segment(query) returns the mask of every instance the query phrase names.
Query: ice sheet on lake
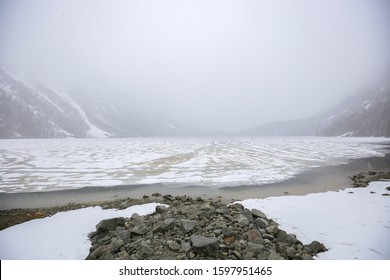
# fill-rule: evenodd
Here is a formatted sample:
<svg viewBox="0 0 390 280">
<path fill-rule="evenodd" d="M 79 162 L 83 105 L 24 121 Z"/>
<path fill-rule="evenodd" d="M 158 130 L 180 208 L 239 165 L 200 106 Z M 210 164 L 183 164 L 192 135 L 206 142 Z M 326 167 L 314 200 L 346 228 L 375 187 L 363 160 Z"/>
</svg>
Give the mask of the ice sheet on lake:
<svg viewBox="0 0 390 280">
<path fill-rule="evenodd" d="M 0 140 L 0 192 L 22 192 L 58 190 L 91 186 L 108 186 L 128 184 L 168 183 L 175 186 L 193 184 L 217 187 L 271 183 L 290 178 L 303 171 L 313 167 L 346 163 L 352 159 L 376 156 L 384 156 L 383 143 L 388 139 L 378 138 L 327 138 L 305 137 L 285 137 L 283 138 L 150 138 L 114 139 L 57 139 L 35 140 Z"/>
</svg>

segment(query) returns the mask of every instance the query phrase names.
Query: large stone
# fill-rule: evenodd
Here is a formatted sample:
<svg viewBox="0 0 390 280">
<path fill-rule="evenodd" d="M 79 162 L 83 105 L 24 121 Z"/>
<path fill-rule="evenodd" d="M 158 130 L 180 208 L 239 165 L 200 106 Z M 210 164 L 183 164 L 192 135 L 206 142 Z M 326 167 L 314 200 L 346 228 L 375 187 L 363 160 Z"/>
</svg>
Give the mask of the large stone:
<svg viewBox="0 0 390 280">
<path fill-rule="evenodd" d="M 277 225 L 273 225 L 275 224 L 268 226 L 266 229 L 267 233 L 273 235 L 275 235 L 278 231 L 279 230 Z"/>
<path fill-rule="evenodd" d="M 267 217 L 264 213 L 257 209 L 252 209 L 251 211 L 254 217 L 259 218 L 267 219 Z"/>
<path fill-rule="evenodd" d="M 149 245 L 144 242 L 140 242 L 142 243 L 138 244 L 137 253 L 137 257 L 139 257 L 141 259 L 145 259 L 152 255 L 153 255 L 154 251 L 153 250 Z"/>
<path fill-rule="evenodd" d="M 118 238 L 114 238 L 116 237 L 112 238 L 111 243 L 111 251 L 114 253 L 116 253 L 120 251 L 121 249 L 125 244 L 125 243 L 122 239 Z"/>
<path fill-rule="evenodd" d="M 269 223 L 267 219 L 263 218 L 257 218 L 255 221 L 255 225 L 259 228 L 263 228 L 264 230 L 267 226 L 268 228 Z"/>
<path fill-rule="evenodd" d="M 166 231 L 174 228 L 175 224 L 175 220 L 172 218 L 168 218 L 163 221 L 162 220 L 161 229 L 164 231 Z"/>
<path fill-rule="evenodd" d="M 225 215 L 229 214 L 229 209 L 225 206 L 225 207 L 218 208 L 214 211 L 219 214 Z"/>
<path fill-rule="evenodd" d="M 167 207 L 163 205 L 159 205 L 157 206 L 156 207 L 156 213 L 166 213 L 164 212 L 168 211 L 168 207 Z"/>
<path fill-rule="evenodd" d="M 167 241 L 167 244 L 170 249 L 174 251 L 179 251 L 181 247 L 180 246 L 176 241 Z"/>
<path fill-rule="evenodd" d="M 244 206 L 242 204 L 236 203 L 232 203 L 234 204 L 230 204 L 229 207 L 230 208 L 236 210 L 244 210 Z"/>
<path fill-rule="evenodd" d="M 189 252 L 187 251 L 191 250 L 191 244 L 188 242 L 183 242 L 181 245 L 181 249 L 185 252 Z"/>
<path fill-rule="evenodd" d="M 280 230 L 280 228 L 275 235 L 276 239 L 287 244 L 293 245 L 294 244 L 298 242 L 298 241 L 295 235 L 291 234 L 287 234 L 284 230 Z"/>
<path fill-rule="evenodd" d="M 191 245 L 192 243 L 192 248 L 195 253 L 203 253 L 208 256 L 211 256 L 215 254 L 216 250 L 220 249 L 219 248 L 219 242 L 217 238 L 206 237 L 199 235 L 193 235 L 190 237 Z"/>
<path fill-rule="evenodd" d="M 130 229 L 130 232 L 138 235 L 144 235 L 148 230 L 146 225 L 142 223 L 138 225 L 137 225 Z"/>
<path fill-rule="evenodd" d="M 327 251 L 327 248 L 321 243 L 317 241 L 315 241 L 311 242 L 308 246 L 310 247 L 311 250 L 312 251 L 308 253 L 316 254 Z"/>
<path fill-rule="evenodd" d="M 250 229 L 246 234 L 248 238 L 248 241 L 261 244 L 263 243 L 263 239 L 259 230 L 257 229 Z"/>
<path fill-rule="evenodd" d="M 240 226 L 245 227 L 249 225 L 250 223 L 250 221 L 247 216 L 243 214 L 239 214 L 237 220 Z"/>
<path fill-rule="evenodd" d="M 122 216 L 121 218 L 117 218 L 107 219 L 103 220 L 96 225 L 96 233 L 99 234 L 114 230 L 119 226 L 124 226 L 125 224 L 125 220 Z"/>
<path fill-rule="evenodd" d="M 252 213 L 249 209 L 245 209 L 240 213 L 246 216 L 248 218 L 249 222 L 253 222 L 253 217 Z"/>
<path fill-rule="evenodd" d="M 252 242 L 248 242 L 247 249 L 250 252 L 256 253 L 256 254 L 264 250 L 265 248 L 265 246 L 257 243 Z"/>
<path fill-rule="evenodd" d="M 181 220 L 181 226 L 183 230 L 183 231 L 187 233 L 192 231 L 195 227 L 197 223 L 197 221 L 193 220 Z"/>
</svg>

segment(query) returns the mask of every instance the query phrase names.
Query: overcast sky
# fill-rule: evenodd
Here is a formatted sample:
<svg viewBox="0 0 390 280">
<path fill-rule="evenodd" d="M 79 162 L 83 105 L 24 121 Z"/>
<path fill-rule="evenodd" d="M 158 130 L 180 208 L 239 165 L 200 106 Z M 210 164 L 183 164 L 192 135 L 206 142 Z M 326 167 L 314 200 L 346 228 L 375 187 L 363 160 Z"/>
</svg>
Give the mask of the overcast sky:
<svg viewBox="0 0 390 280">
<path fill-rule="evenodd" d="M 273 121 L 302 118 L 309 116 L 337 102 L 342 98 L 367 85 L 389 68 L 390 62 L 390 7 L 388 0 L 260 0 L 256 1 L 202 0 L 185 1 L 181 0 L 84 0 L 0 0 L 0 60 L 31 69 L 49 71 L 53 75 L 62 76 L 66 82 L 83 79 L 88 83 L 101 78 L 126 91 L 140 104 L 147 105 L 147 110 L 158 112 L 199 128 L 233 131 Z"/>
</svg>

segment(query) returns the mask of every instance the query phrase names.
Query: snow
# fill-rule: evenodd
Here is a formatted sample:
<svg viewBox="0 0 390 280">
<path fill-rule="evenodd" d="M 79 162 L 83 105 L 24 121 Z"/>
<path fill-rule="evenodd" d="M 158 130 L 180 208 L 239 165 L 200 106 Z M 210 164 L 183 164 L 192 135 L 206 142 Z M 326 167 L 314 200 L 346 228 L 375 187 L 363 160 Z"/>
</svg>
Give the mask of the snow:
<svg viewBox="0 0 390 280">
<path fill-rule="evenodd" d="M 119 217 L 129 217 L 134 213 L 141 215 L 152 214 L 155 210 L 156 206 L 161 204 L 151 203 L 150 204 L 136 205 L 123 210 L 118 210 L 110 209 L 104 210 L 99 207 L 91 207 L 65 212 L 61 212 L 49 217 L 29 221 L 0 231 L 0 259 L 24 259 L 53 260 L 57 259 L 61 260 L 72 259 L 70 260 L 84 259 L 88 256 L 91 244 L 87 236 L 91 232 L 95 231 L 95 227 L 101 220 Z"/>
<path fill-rule="evenodd" d="M 390 202 L 390 196 L 381 195 L 390 193 L 386 188 L 390 186 L 390 182 L 377 181 L 371 183 L 365 188 L 351 188 L 336 192 L 319 193 L 302 196 L 292 196 L 272 197 L 264 199 L 250 199 L 239 202 L 249 209 L 257 208 L 278 223 L 280 228 L 295 235 L 306 245 L 315 240 L 324 243 L 329 250 L 318 255 L 318 259 L 346 260 L 361 259 L 365 260 L 390 259 Z M 124 216 L 131 216 L 134 212 L 142 215 L 154 213 L 157 203 L 132 206 L 124 210 L 103 210 L 99 207 L 92 207 L 71 211 L 58 213 L 50 217 L 34 220 L 8 228 L 0 232 L 0 259 L 83 259 L 88 255 L 90 246 L 87 235 L 95 229 L 95 225 L 103 219 Z"/>
<path fill-rule="evenodd" d="M 19 192 L 50 191 L 80 188 L 88 186 L 131 185 L 147 183 L 162 183 L 177 187 L 196 184 L 217 188 L 222 187 L 232 187 L 240 185 L 259 185 L 277 182 L 291 178 L 306 170 L 321 166 L 346 164 L 353 159 L 372 157 L 383 157 L 388 139 L 384 138 L 290 137 L 260 137 L 246 138 L 172 138 L 80 139 L 0 140 L 0 191 L 11 193 Z"/>
<path fill-rule="evenodd" d="M 54 85 L 53 83 L 41 76 L 42 77 L 39 77 L 40 82 L 44 84 L 45 86 L 55 93 L 77 110 L 83 119 L 90 128 L 88 132 L 87 133 L 89 137 L 104 138 L 111 136 L 111 134 L 97 127 L 90 122 L 86 114 L 79 104 L 76 102 L 68 95 L 64 89 L 60 89 L 59 87 Z"/>
<path fill-rule="evenodd" d="M 381 195 L 390 193 L 386 188 L 390 186 L 390 182 L 379 181 L 370 183 L 367 188 L 351 188 L 336 192 L 317 193 L 304 196 L 295 196 L 273 197 L 260 200 L 251 199 L 238 202 L 250 209 L 258 209 L 266 213 L 268 217 L 273 219 L 279 224 L 281 229 L 296 235 L 305 245 L 315 240 L 324 244 L 329 250 L 318 255 L 318 259 L 332 259 L 336 260 L 345 259 L 381 259 L 390 260 L 390 196 Z"/>
</svg>

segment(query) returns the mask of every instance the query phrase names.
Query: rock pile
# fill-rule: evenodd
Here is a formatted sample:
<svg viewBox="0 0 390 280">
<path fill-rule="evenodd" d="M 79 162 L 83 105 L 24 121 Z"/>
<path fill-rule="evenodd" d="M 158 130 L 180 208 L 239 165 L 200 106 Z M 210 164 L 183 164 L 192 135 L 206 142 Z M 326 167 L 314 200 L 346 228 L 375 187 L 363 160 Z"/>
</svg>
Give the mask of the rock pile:
<svg viewBox="0 0 390 280">
<path fill-rule="evenodd" d="M 157 206 L 154 214 L 141 217 L 135 213 L 131 218 L 117 218 L 101 221 L 96 227 L 96 231 L 90 234 L 92 245 L 87 259 L 160 259 L 170 260 L 179 259 L 183 260 L 198 259 L 267 259 L 271 260 L 284 259 L 311 259 L 318 253 L 326 251 L 325 246 L 315 240 L 310 245 L 303 245 L 293 234 L 289 234 L 278 228 L 278 224 L 257 209 L 249 210 L 238 204 L 227 205 L 218 201 L 207 201 L 200 198 L 163 196 L 155 195 L 168 206 Z"/>
<path fill-rule="evenodd" d="M 367 187 L 369 183 L 373 181 L 386 180 L 390 179 L 390 171 L 364 171 L 366 172 L 361 172 L 350 177 L 352 181 L 351 185 L 353 186 L 351 187 Z"/>
</svg>

